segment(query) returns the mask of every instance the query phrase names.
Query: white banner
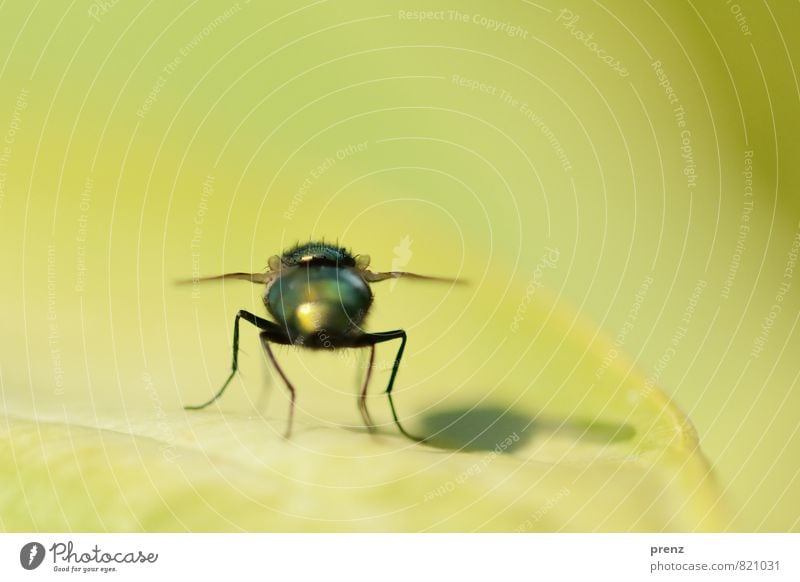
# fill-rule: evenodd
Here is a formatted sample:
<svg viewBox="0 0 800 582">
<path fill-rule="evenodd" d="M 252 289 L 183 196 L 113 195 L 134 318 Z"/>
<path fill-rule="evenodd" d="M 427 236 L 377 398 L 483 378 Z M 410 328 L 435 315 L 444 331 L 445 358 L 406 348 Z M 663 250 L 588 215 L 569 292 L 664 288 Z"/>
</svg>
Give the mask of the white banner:
<svg viewBox="0 0 800 582">
<path fill-rule="evenodd" d="M 5 534 L 0 537 L 0 581 L 28 580 L 135 581 L 158 579 L 183 580 L 336 580 L 381 582 L 517 580 L 594 580 L 633 581 L 707 580 L 800 581 L 800 534 L 338 534 Z"/>
</svg>

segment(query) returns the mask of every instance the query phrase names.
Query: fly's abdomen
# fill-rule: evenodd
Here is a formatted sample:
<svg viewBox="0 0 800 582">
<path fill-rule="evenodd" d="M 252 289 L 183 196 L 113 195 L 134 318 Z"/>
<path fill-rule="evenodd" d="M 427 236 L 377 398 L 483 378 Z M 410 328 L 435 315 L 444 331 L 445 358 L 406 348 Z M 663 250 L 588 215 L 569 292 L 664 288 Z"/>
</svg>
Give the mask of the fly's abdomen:
<svg viewBox="0 0 800 582">
<path fill-rule="evenodd" d="M 336 338 L 351 336 L 360 332 L 360 326 L 372 302 L 372 294 L 366 282 L 356 273 L 348 268 L 315 265 L 310 267 L 302 266 L 286 270 L 270 286 L 264 298 L 267 309 L 294 342 L 300 341 L 309 346 L 335 344 Z"/>
</svg>

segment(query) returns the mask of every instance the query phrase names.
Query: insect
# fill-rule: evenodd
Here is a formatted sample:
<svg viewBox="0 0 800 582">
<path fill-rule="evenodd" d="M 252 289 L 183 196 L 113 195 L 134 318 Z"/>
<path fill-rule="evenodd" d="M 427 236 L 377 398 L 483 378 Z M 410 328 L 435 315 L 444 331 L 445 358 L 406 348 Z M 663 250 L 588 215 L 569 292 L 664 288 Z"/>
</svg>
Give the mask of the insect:
<svg viewBox="0 0 800 582">
<path fill-rule="evenodd" d="M 261 330 L 260 337 L 263 348 L 290 393 L 290 409 L 285 437 L 290 437 L 297 391 L 276 360 L 270 344 L 297 346 L 311 349 L 370 348 L 370 359 L 358 401 L 359 410 L 368 430 L 375 431 L 375 426 L 366 406 L 366 398 L 377 344 L 394 340 L 400 341 L 386 390 L 393 419 L 400 432 L 412 440 L 425 441 L 407 432 L 400 423 L 392 397 L 392 391 L 407 340 L 407 333 L 402 329 L 373 333 L 365 332 L 361 326 L 374 299 L 369 284 L 396 278 L 458 283 L 455 279 L 425 276 L 402 271 L 374 272 L 369 270 L 370 257 L 364 254 L 354 255 L 344 248 L 322 242 L 302 243 L 268 259 L 268 270 L 262 273 L 231 273 L 199 279 L 205 281 L 240 279 L 265 286 L 263 301 L 274 322 L 240 309 L 234 320 L 232 365 L 230 374 L 218 392 L 207 402 L 194 406 L 184 406 L 188 410 L 203 409 L 220 398 L 237 372 L 238 364 L 239 323 L 242 318 Z"/>
</svg>

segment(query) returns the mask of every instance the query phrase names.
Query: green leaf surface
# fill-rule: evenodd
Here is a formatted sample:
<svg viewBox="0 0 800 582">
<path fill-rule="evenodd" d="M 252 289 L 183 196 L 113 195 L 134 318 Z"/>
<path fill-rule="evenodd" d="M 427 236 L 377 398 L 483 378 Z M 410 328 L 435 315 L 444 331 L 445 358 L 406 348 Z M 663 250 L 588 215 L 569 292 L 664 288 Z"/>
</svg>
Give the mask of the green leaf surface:
<svg viewBox="0 0 800 582">
<path fill-rule="evenodd" d="M 282 437 L 285 417 L 248 416 L 211 408 L 197 412 L 164 412 L 156 417 L 129 415 L 103 420 L 71 414 L 68 423 L 40 415 L 36 420 L 7 415 L 0 423 L 0 470 L 5 484 L 0 493 L 0 525 L 7 531 L 700 531 L 718 530 L 725 521 L 714 480 L 689 421 L 620 355 L 608 365 L 609 342 L 565 309 L 538 297 L 521 328 L 492 359 L 488 373 L 508 372 L 487 391 L 486 379 L 475 373 L 455 381 L 459 387 L 427 406 L 430 390 L 423 359 L 400 375 L 411 388 L 397 395 L 410 431 L 430 437 L 425 445 L 401 438 L 387 418 L 382 394 L 369 401 L 382 426 L 378 434 L 370 434 L 355 424 L 329 426 L 301 417 L 290 440 Z M 478 341 L 468 348 L 486 352 L 490 346 Z M 501 307 L 497 320 L 506 320 Z"/>
</svg>

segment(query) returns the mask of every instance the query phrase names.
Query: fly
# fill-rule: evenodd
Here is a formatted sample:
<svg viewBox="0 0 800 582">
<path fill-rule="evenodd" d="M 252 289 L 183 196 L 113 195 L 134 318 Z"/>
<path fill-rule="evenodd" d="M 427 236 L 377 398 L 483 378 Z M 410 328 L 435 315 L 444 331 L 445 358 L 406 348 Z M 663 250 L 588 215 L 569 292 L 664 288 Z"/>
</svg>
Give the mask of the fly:
<svg viewBox="0 0 800 582">
<path fill-rule="evenodd" d="M 221 397 L 238 369 L 239 320 L 243 319 L 259 328 L 262 346 L 290 393 L 290 406 L 286 437 L 291 435 L 296 396 L 296 390 L 276 360 L 270 344 L 297 346 L 311 349 L 370 348 L 370 359 L 358 401 L 359 410 L 368 430 L 375 431 L 375 426 L 365 404 L 377 344 L 400 339 L 386 391 L 393 419 L 400 432 L 410 439 L 420 442 L 426 440 L 409 434 L 400 423 L 392 397 L 392 391 L 407 340 L 407 333 L 401 329 L 372 333 L 365 332 L 361 326 L 374 300 L 370 284 L 390 279 L 400 278 L 457 283 L 455 279 L 425 276 L 402 271 L 374 272 L 369 270 L 370 256 L 361 254 L 354 256 L 344 248 L 322 242 L 309 242 L 292 248 L 268 259 L 268 269 L 262 273 L 232 273 L 199 279 L 205 281 L 240 279 L 264 286 L 263 302 L 274 322 L 243 310 L 238 310 L 234 323 L 232 365 L 230 374 L 218 392 L 207 402 L 194 406 L 185 406 L 187 410 L 203 409 Z"/>
</svg>

